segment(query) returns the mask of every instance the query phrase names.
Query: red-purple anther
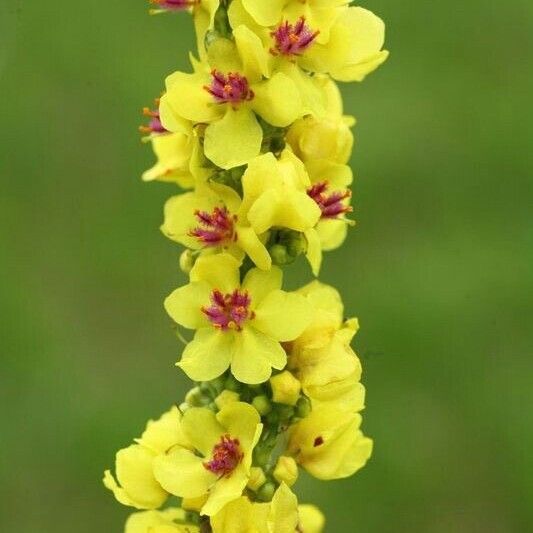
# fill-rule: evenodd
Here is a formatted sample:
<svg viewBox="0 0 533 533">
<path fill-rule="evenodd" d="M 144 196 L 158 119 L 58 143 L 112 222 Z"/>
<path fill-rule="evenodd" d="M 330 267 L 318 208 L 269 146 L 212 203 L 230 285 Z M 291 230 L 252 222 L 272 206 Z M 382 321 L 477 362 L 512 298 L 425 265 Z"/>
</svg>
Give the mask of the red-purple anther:
<svg viewBox="0 0 533 533">
<path fill-rule="evenodd" d="M 149 0 L 150 3 L 156 5 L 160 10 L 177 11 L 184 10 L 194 6 L 198 4 L 201 0 Z"/>
<path fill-rule="evenodd" d="M 200 225 L 189 232 L 189 236 L 194 237 L 207 246 L 216 246 L 228 241 L 235 240 L 236 236 L 234 232 L 234 223 L 237 217 L 233 215 L 224 207 L 215 207 L 212 213 L 201 211 L 195 211 L 195 215 Z"/>
<path fill-rule="evenodd" d="M 203 88 L 212 95 L 217 103 L 230 103 L 234 105 L 246 101 L 251 101 L 254 97 L 254 92 L 250 89 L 248 81 L 245 77 L 237 73 L 229 73 L 225 75 L 215 69 L 211 72 L 212 80 L 210 85 Z"/>
<path fill-rule="evenodd" d="M 231 293 L 224 294 L 216 288 L 211 294 L 211 305 L 201 308 L 202 311 L 215 328 L 225 331 L 232 329 L 238 331 L 242 330 L 242 326 L 246 320 L 254 318 L 255 314 L 249 308 L 251 301 L 247 291 L 243 291 L 236 289 Z"/>
<path fill-rule="evenodd" d="M 351 197 L 351 191 L 347 190 L 343 191 L 335 191 L 329 192 L 329 183 L 326 181 L 316 183 L 307 190 L 307 194 L 315 201 L 320 208 L 322 213 L 321 218 L 336 218 L 344 213 L 351 212 L 352 208 L 344 203 L 342 202 Z"/>
<path fill-rule="evenodd" d="M 218 443 L 214 446 L 212 454 L 212 459 L 204 463 L 203 464 L 205 468 L 220 477 L 229 477 L 242 460 L 244 456 L 240 448 L 240 443 L 238 439 L 233 439 L 228 435 L 223 435 Z"/>
<path fill-rule="evenodd" d="M 291 24 L 287 21 L 283 22 L 275 31 L 271 32 L 271 36 L 273 37 L 275 42 L 274 47 L 270 50 L 273 55 L 285 55 L 289 56 L 296 55 L 300 55 L 314 42 L 320 31 L 313 31 L 306 23 L 304 17 L 301 17 L 295 24 Z"/>
<path fill-rule="evenodd" d="M 143 110 L 143 116 L 150 118 L 148 124 L 139 127 L 139 132 L 146 134 L 160 134 L 169 132 L 163 127 L 160 119 L 160 115 L 158 109 L 151 109 L 146 106 Z M 159 104 L 159 100 L 158 99 L 154 100 L 157 107 Z"/>
</svg>

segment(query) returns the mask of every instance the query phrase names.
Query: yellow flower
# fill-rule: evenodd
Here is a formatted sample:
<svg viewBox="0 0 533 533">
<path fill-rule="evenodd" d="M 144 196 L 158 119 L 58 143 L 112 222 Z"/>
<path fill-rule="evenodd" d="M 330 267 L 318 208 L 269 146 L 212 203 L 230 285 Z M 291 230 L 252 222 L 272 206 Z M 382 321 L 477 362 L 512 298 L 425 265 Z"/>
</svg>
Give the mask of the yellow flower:
<svg viewBox="0 0 533 533">
<path fill-rule="evenodd" d="M 314 227 L 322 215 L 320 208 L 306 192 L 312 186 L 309 177 L 302 163 L 288 150 L 284 150 L 278 161 L 272 153 L 268 153 L 251 160 L 242 178 L 243 190 L 243 199 L 241 210 L 246 213 L 247 219 L 256 233 L 261 234 L 275 226 L 304 232 Z"/>
<path fill-rule="evenodd" d="M 257 266 L 265 270 L 269 269 L 271 265 L 271 258 L 265 246 L 240 210 L 241 200 L 237 193 L 232 189 L 223 185 L 213 183 L 211 187 L 205 186 L 194 191 L 172 197 L 165 204 L 165 218 L 161 230 L 169 238 L 194 250 L 202 250 L 206 252 L 226 251 L 241 261 L 248 255 Z"/>
<path fill-rule="evenodd" d="M 279 71 L 270 72 L 268 51 L 264 47 L 259 37 L 244 25 L 234 31 L 235 42 L 220 38 L 211 43 L 208 50 L 208 63 L 197 64 L 193 74 L 177 72 L 168 77 L 166 81 L 167 92 L 161 99 L 161 119 L 166 128 L 173 132 L 172 123 L 184 119 L 196 124 L 208 124 L 205 130 L 204 151 L 208 159 L 221 168 L 228 169 L 245 164 L 260 153 L 263 140 L 263 132 L 255 114 L 274 127 L 286 127 L 302 116 L 316 111 L 323 112 L 320 89 L 312 79 L 291 65 Z"/>
<path fill-rule="evenodd" d="M 388 52 L 383 50 L 385 27 L 381 19 L 368 10 L 358 7 L 346 7 L 349 2 L 341 0 L 335 1 L 311 0 L 304 2 L 297 0 L 276 0 L 269 2 L 257 2 L 253 0 L 235 0 L 229 10 L 229 19 L 232 26 L 238 28 L 244 24 L 256 34 L 270 54 L 273 68 L 282 71 L 291 65 L 300 67 L 308 72 L 329 74 L 335 79 L 342 81 L 360 81 L 388 58 Z"/>
<path fill-rule="evenodd" d="M 302 295 L 282 291 L 282 271 L 275 266 L 268 272 L 255 269 L 248 271 L 241 285 L 238 260 L 226 253 L 200 257 L 191 271 L 189 284 L 175 290 L 165 301 L 165 307 L 170 316 L 179 324 L 186 328 L 197 330 L 193 340 L 187 345 L 178 364 L 192 380 L 207 381 L 217 378 L 230 367 L 235 378 L 243 383 L 254 384 L 268 380 L 273 368 L 283 369 L 286 363 L 286 354 L 280 343 L 292 340 L 299 336 L 307 326 L 311 317 L 308 303 Z"/>
<path fill-rule="evenodd" d="M 183 188 L 191 188 L 194 184 L 194 179 L 191 173 L 189 165 L 193 148 L 193 138 L 181 132 L 151 136 L 151 141 L 153 150 L 157 158 L 156 164 L 151 168 L 143 173 L 142 178 L 145 181 L 150 181 L 157 180 L 162 181 L 175 182 Z"/>
<path fill-rule="evenodd" d="M 125 527 L 125 533 L 199 533 L 199 528 L 191 524 L 187 524 L 185 520 L 185 513 L 182 509 L 176 508 L 168 508 L 162 511 L 147 511 L 134 513 L 127 519 Z"/>
<path fill-rule="evenodd" d="M 358 328 L 357 320 L 353 319 L 343 322 L 344 308 L 339 294 L 333 287 L 314 281 L 297 291 L 305 296 L 314 313 L 313 319 L 308 327 L 297 339 L 290 343 L 288 366 L 300 381 L 304 392 L 312 401 L 313 409 L 325 404 L 350 412 L 357 412 L 364 408 L 365 389 L 360 382 L 362 369 L 359 359 L 350 347 L 350 343 Z"/>
<path fill-rule="evenodd" d="M 234 28 L 237 21 L 247 20 L 242 13 L 243 10 L 258 26 L 271 28 L 286 20 L 295 21 L 303 16 L 311 29 L 319 32 L 316 38 L 317 42 L 328 40 L 330 28 L 336 19 L 340 11 L 339 7 L 349 4 L 349 0 L 308 0 L 304 2 L 300 0 L 271 0 L 267 2 L 259 2 L 255 0 L 233 0 L 229 10 L 230 20 Z"/>
<path fill-rule="evenodd" d="M 299 61 L 302 67 L 313 72 L 329 73 L 333 79 L 346 82 L 355 81 L 361 81 L 371 72 L 380 66 L 388 57 L 388 51 L 382 50 L 385 37 L 385 26 L 382 20 L 370 11 L 360 7 L 349 7 L 342 10 L 338 15 L 330 29 L 328 41 L 323 43 L 318 42 L 309 47 Z"/>
<path fill-rule="evenodd" d="M 339 410 L 333 406 L 322 406 L 313 410 L 309 416 L 301 420 L 290 428 L 288 452 L 293 455 L 298 463 L 316 478 L 324 480 L 344 478 L 350 476 L 365 465 L 372 452 L 372 440 L 364 436 L 360 429 L 362 418 L 359 414 L 344 412 L 339 417 Z"/>
<path fill-rule="evenodd" d="M 186 447 L 188 444 L 180 428 L 181 416 L 176 407 L 172 407 L 168 412 L 164 414 L 156 421 L 149 421 L 145 430 L 140 439 L 135 439 L 137 443 L 119 451 L 116 455 L 116 474 L 118 483 L 108 469 L 105 473 L 103 481 L 105 486 L 113 492 L 117 500 L 122 504 L 140 509 L 154 509 L 159 507 L 166 501 L 168 494 L 160 485 L 154 477 L 152 468 L 154 460 L 158 455 L 163 454 L 169 449 L 176 445 Z"/>
<path fill-rule="evenodd" d="M 296 496 L 292 492 L 285 484 L 281 484 L 275 493 L 270 503 L 253 503 L 246 497 L 241 497 L 228 504 L 217 514 L 211 518 L 211 525 L 214 533 L 295 533 L 298 525 L 298 509 Z"/>
<path fill-rule="evenodd" d="M 306 164 L 311 161 L 320 160 L 325 160 L 340 164 L 347 164 L 351 155 L 354 142 L 354 138 L 350 128 L 355 124 L 355 117 L 343 115 L 343 107 L 342 98 L 337 85 L 329 77 L 317 76 L 324 96 L 326 109 L 324 116 L 320 117 L 312 116 L 307 116 L 295 122 L 287 132 L 287 140 L 296 156 Z"/>
<path fill-rule="evenodd" d="M 321 212 L 321 217 L 315 227 L 310 229 L 305 232 L 308 245 L 306 255 L 314 274 L 318 276 L 322 260 L 322 251 L 329 251 L 339 247 L 346 238 L 347 226 L 354 223 L 345 217 L 346 213 L 353 211 L 350 205 L 351 192 L 349 188 L 353 178 L 350 167 L 330 162 L 326 160 L 315 160 L 307 163 L 306 167 L 310 177 L 312 185 L 307 191 L 308 196 L 315 201 Z"/>
<path fill-rule="evenodd" d="M 192 450 L 179 445 L 175 446 L 164 455 L 159 455 L 154 461 L 154 471 L 156 479 L 169 492 L 182 498 L 197 498 L 207 495 L 207 499 L 201 510 L 201 514 L 214 515 L 228 503 L 240 497 L 249 480 L 252 457 L 252 452 L 261 434 L 262 428 L 257 411 L 247 403 L 233 402 L 225 406 L 216 414 L 206 408 L 191 408 L 186 411 L 181 422 L 182 430 L 193 446 Z"/>
<path fill-rule="evenodd" d="M 315 506 L 307 504 L 302 504 L 298 506 L 299 522 L 299 527 L 298 531 L 302 533 L 322 533 L 325 523 L 325 518 L 321 511 Z"/>
</svg>

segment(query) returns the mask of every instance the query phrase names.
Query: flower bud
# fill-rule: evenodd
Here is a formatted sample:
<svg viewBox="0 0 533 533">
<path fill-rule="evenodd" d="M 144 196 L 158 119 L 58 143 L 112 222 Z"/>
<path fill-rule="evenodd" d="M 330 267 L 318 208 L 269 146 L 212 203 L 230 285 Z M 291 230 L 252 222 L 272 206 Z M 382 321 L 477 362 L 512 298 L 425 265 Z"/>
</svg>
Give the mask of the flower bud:
<svg viewBox="0 0 533 533">
<path fill-rule="evenodd" d="M 254 397 L 252 403 L 255 408 L 262 416 L 266 415 L 270 412 L 272 407 L 270 401 L 266 395 L 261 395 Z"/>
<path fill-rule="evenodd" d="M 183 251 L 179 259 L 179 267 L 185 274 L 189 274 L 191 270 L 194 265 L 194 257 L 191 250 L 187 250 Z"/>
<path fill-rule="evenodd" d="M 282 455 L 279 458 L 273 473 L 274 478 L 280 483 L 285 482 L 289 487 L 293 485 L 296 481 L 298 477 L 298 467 L 296 461 L 291 457 Z"/>
<path fill-rule="evenodd" d="M 296 415 L 301 418 L 305 418 L 306 417 L 310 414 L 311 410 L 311 403 L 309 399 L 303 396 L 299 398 L 299 399 L 296 406 Z"/>
<path fill-rule="evenodd" d="M 268 502 L 271 501 L 274 495 L 276 488 L 275 484 L 271 482 L 266 482 L 268 483 L 263 484 L 259 490 L 258 489 L 257 495 L 258 499 L 264 502 Z"/>
<path fill-rule="evenodd" d="M 215 403 L 218 409 L 223 409 L 222 408 L 230 403 L 238 401 L 240 397 L 238 393 L 228 390 L 223 390 L 215 399 Z"/>
<path fill-rule="evenodd" d="M 288 371 L 284 371 L 274 376 L 269 380 L 272 388 L 272 398 L 275 403 L 280 403 L 292 406 L 296 405 L 300 394 L 301 386 L 300 382 Z"/>
<path fill-rule="evenodd" d="M 252 467 L 250 470 L 250 475 L 247 486 L 250 490 L 257 491 L 266 482 L 266 478 L 263 469 L 259 467 Z"/>
</svg>

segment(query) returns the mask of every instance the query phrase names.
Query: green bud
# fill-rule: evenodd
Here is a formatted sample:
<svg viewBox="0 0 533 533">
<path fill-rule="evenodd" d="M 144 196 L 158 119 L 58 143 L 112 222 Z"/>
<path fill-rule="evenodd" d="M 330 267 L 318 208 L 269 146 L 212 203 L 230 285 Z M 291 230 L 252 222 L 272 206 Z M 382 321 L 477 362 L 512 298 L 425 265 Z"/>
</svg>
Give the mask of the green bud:
<svg viewBox="0 0 533 533">
<path fill-rule="evenodd" d="M 288 243 L 288 251 L 291 256 L 296 257 L 306 252 L 307 248 L 307 242 L 304 235 L 299 232 L 291 232 L 291 234 Z"/>
<path fill-rule="evenodd" d="M 272 482 L 267 482 L 258 490 L 257 495 L 258 499 L 264 502 L 270 502 L 272 499 L 276 490 L 276 485 Z"/>
<path fill-rule="evenodd" d="M 196 407 L 204 405 L 204 397 L 199 387 L 194 387 L 187 393 L 185 397 L 185 401 L 191 406 L 196 406 Z"/>
<path fill-rule="evenodd" d="M 252 403 L 255 408 L 261 416 L 267 415 L 271 411 L 272 407 L 270 401 L 265 394 L 254 397 Z"/>
<path fill-rule="evenodd" d="M 288 252 L 287 247 L 281 244 L 275 244 L 269 248 L 269 252 L 271 256 L 272 261 L 275 265 L 282 266 L 287 265 L 293 262 L 294 258 L 290 256 Z"/>
<path fill-rule="evenodd" d="M 180 268 L 185 274 L 189 274 L 193 267 L 195 262 L 195 258 L 191 250 L 187 250 L 183 251 L 179 259 L 179 264 Z"/>
<path fill-rule="evenodd" d="M 303 418 L 307 417 L 310 414 L 311 410 L 311 404 L 310 400 L 306 397 L 302 396 L 298 401 L 296 407 L 296 413 L 298 417 Z"/>
</svg>

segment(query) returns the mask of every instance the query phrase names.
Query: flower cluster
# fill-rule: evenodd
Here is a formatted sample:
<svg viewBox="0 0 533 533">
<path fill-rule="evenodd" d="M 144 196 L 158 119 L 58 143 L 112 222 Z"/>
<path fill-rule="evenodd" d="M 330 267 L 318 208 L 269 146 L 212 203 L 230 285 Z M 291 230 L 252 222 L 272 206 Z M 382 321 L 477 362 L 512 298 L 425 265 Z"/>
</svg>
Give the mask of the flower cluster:
<svg viewBox="0 0 533 533">
<path fill-rule="evenodd" d="M 372 442 L 360 430 L 365 391 L 361 381 L 361 363 L 349 345 L 359 326 L 356 319 L 346 319 L 340 293 L 316 279 L 293 292 L 283 289 L 283 267 L 304 255 L 315 278 L 319 275 L 323 253 L 341 246 L 350 225 L 352 171 L 347 164 L 352 152 L 354 117 L 344 115 L 338 82 L 360 81 L 385 61 L 383 21 L 366 9 L 351 6 L 349 0 L 151 0 L 153 13 L 184 11 L 192 14 L 197 36 L 197 56 L 191 55 L 191 72 L 175 72 L 167 77 L 164 91 L 153 107 L 143 110 L 148 122 L 140 128 L 157 156 L 157 162 L 142 178 L 176 183 L 183 191 L 166 201 L 162 234 L 184 247 L 179 264 L 190 280 L 167 296 L 164 307 L 178 328 L 180 339 L 189 338 L 177 364 L 195 384 L 179 407 L 173 406 L 156 421 L 149 421 L 142 436 L 116 454 L 115 475 L 106 470 L 103 482 L 120 503 L 139 509 L 127 520 L 125 533 L 217 532 L 221 533 L 319 533 L 325 518 L 315 506 L 299 504 L 291 489 L 301 468 L 322 481 L 348 477 L 364 466 L 372 451 Z"/>
</svg>

